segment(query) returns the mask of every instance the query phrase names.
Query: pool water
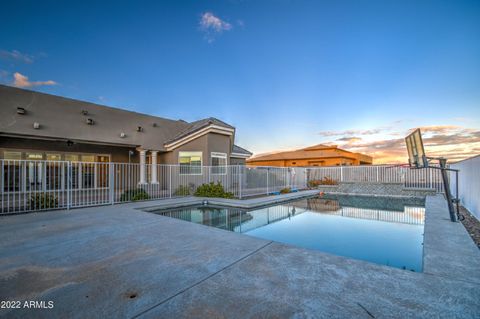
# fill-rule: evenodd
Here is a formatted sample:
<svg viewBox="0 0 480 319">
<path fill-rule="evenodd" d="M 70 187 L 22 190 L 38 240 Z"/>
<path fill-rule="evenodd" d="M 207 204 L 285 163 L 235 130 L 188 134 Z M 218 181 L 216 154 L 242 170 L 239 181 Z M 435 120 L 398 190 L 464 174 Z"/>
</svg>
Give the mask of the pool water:
<svg viewBox="0 0 480 319">
<path fill-rule="evenodd" d="M 422 271 L 423 247 L 424 201 L 416 199 L 403 199 L 382 197 L 332 196 L 327 198 L 323 197 L 315 197 L 249 211 L 233 208 L 203 206 L 186 208 L 167 212 L 159 210 L 158 214 L 240 233 L 256 237 L 329 253 L 418 272 Z"/>
</svg>

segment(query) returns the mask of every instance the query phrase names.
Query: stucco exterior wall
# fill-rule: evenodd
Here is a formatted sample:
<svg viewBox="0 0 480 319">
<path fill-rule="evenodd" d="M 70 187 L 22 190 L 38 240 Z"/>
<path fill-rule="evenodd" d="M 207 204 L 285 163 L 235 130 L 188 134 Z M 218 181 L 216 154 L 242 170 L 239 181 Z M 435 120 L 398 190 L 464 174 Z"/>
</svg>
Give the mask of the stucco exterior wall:
<svg viewBox="0 0 480 319">
<path fill-rule="evenodd" d="M 130 158 L 130 163 L 139 163 L 139 153 L 135 147 L 112 146 L 104 145 L 81 143 L 75 143 L 69 146 L 63 141 L 53 141 L 37 139 L 32 139 L 8 137 L 0 137 L 0 159 L 3 158 L 3 150 L 34 151 L 53 153 L 97 154 L 98 155 L 109 155 L 112 162 L 129 163 L 129 151 L 134 151 Z M 225 135 L 209 133 L 181 146 L 173 151 L 158 153 L 158 164 L 178 164 L 179 151 L 202 151 L 202 165 L 211 165 L 211 152 L 227 153 L 227 164 L 230 164 L 230 157 L 232 146 L 231 138 Z M 151 152 L 147 151 L 147 156 L 150 156 Z M 244 159 L 241 163 L 244 164 Z"/>
<path fill-rule="evenodd" d="M 120 147 L 103 145 L 75 143 L 69 147 L 65 141 L 53 141 L 34 139 L 30 139 L 7 137 L 0 137 L 0 158 L 3 158 L 3 150 L 33 151 L 68 153 L 95 154 L 110 155 L 112 162 L 118 162 L 127 163 L 129 159 L 129 151 L 133 151 L 133 154 L 130 159 L 132 163 L 138 162 L 138 153 L 134 147 Z"/>
<path fill-rule="evenodd" d="M 173 150 L 169 152 L 159 154 L 159 159 L 161 163 L 174 164 L 178 164 L 179 152 L 186 151 L 202 151 L 202 165 L 211 165 L 211 152 L 218 152 L 227 154 L 227 163 L 228 163 L 231 151 L 232 146 L 230 137 L 225 135 L 218 134 L 212 133 L 208 133 Z"/>
<path fill-rule="evenodd" d="M 348 165 L 359 165 L 359 162 L 360 161 L 346 158 L 318 158 L 316 159 L 297 159 L 281 160 L 259 161 L 252 160 L 248 161 L 247 165 L 252 166 L 276 166 L 281 167 L 300 166 L 298 167 L 305 166 L 325 166 Z"/>
</svg>

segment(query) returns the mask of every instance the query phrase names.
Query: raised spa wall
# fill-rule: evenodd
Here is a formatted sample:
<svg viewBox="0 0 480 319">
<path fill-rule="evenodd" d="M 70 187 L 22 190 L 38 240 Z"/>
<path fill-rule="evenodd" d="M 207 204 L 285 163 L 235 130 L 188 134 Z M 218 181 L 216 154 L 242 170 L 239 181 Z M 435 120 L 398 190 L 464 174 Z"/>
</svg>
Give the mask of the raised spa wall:
<svg viewBox="0 0 480 319">
<path fill-rule="evenodd" d="M 315 188 L 322 192 L 329 193 L 354 194 L 359 195 L 395 196 L 412 197 L 424 197 L 428 195 L 435 195 L 435 189 L 416 189 L 406 188 L 402 183 L 367 183 L 343 182 L 338 185 L 321 185 Z"/>
</svg>

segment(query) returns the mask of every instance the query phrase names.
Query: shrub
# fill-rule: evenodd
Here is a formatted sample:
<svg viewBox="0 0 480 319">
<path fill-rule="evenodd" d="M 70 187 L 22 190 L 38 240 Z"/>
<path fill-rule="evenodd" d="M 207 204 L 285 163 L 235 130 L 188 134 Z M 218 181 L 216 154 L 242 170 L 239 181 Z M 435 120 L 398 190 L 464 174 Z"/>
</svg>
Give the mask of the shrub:
<svg viewBox="0 0 480 319">
<path fill-rule="evenodd" d="M 321 185 L 338 185 L 338 181 L 335 180 L 327 176 L 322 179 L 316 180 L 312 180 L 308 181 L 308 186 L 311 188 L 315 188 Z"/>
<path fill-rule="evenodd" d="M 47 193 L 37 193 L 30 196 L 30 209 L 36 210 L 52 208 L 57 208 L 58 206 L 58 200 L 54 195 Z"/>
<path fill-rule="evenodd" d="M 174 192 L 174 196 L 186 196 L 191 195 L 193 191 L 193 188 L 190 184 L 189 186 L 185 185 L 180 185 Z"/>
<path fill-rule="evenodd" d="M 126 190 L 120 197 L 120 201 L 133 201 L 146 200 L 150 198 L 148 194 L 145 190 L 141 188 L 136 188 L 138 189 Z"/>
<path fill-rule="evenodd" d="M 196 196 L 203 197 L 208 197 L 227 198 L 233 198 L 233 193 L 227 192 L 226 193 L 221 183 L 219 182 L 216 184 L 212 182 L 208 184 L 203 184 L 197 188 L 194 195 Z"/>
<path fill-rule="evenodd" d="M 284 188 L 280 190 L 280 194 L 286 194 L 291 192 L 291 189 L 289 188 Z"/>
</svg>

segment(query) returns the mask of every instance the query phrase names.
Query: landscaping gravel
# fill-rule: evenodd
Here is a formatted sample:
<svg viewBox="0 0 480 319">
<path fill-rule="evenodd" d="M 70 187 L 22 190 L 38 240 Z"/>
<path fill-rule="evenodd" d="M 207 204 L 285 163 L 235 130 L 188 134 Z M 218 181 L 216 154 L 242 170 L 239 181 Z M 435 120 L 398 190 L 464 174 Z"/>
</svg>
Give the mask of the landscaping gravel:
<svg viewBox="0 0 480 319">
<path fill-rule="evenodd" d="M 462 206 L 460 208 L 460 215 L 464 217 L 465 218 L 461 218 L 461 221 L 464 226 L 472 239 L 480 250 L 480 221 L 470 213 L 467 209 Z"/>
</svg>

